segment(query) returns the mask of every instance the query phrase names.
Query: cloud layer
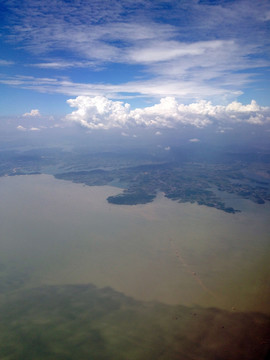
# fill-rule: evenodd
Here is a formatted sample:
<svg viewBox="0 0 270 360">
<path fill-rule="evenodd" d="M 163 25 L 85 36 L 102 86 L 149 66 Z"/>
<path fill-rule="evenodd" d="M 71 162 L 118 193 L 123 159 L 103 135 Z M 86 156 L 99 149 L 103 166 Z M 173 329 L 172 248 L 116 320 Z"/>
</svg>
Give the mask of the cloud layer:
<svg viewBox="0 0 270 360">
<path fill-rule="evenodd" d="M 247 123 L 261 125 L 270 121 L 270 107 L 260 107 L 253 99 L 247 106 L 235 101 L 226 106 L 220 105 L 214 105 L 209 101 L 202 100 L 188 105 L 181 104 L 173 97 L 166 97 L 161 99 L 159 103 L 153 106 L 131 110 L 130 105 L 119 101 L 114 101 L 102 96 L 91 97 L 85 96 L 79 96 L 74 99 L 70 99 L 67 101 L 70 106 L 77 109 L 66 116 L 66 120 L 77 123 L 84 127 L 91 129 L 102 129 L 121 128 L 139 126 L 146 127 L 169 128 L 173 128 L 179 125 L 188 125 L 198 127 L 204 127 L 213 123 L 217 123 L 224 126 L 225 125 L 236 123 Z"/>
<path fill-rule="evenodd" d="M 132 81 L 124 83 L 114 84 L 104 82 L 102 83 L 90 83 L 74 82 L 67 78 L 58 77 L 38 77 L 17 75 L 13 76 L 0 77 L 0 84 L 8 85 L 13 87 L 17 87 L 43 93 L 60 94 L 64 94 L 70 96 L 104 96 L 115 99 L 124 98 L 135 98 L 139 97 L 148 98 L 156 98 L 160 99 L 162 97 L 171 96 L 187 100 L 193 99 L 200 99 L 203 93 L 204 98 L 220 99 L 227 100 L 233 98 L 233 99 L 242 94 L 242 92 L 237 90 L 233 90 L 234 85 L 229 88 L 223 89 L 213 84 L 210 85 L 204 82 L 196 81 L 192 79 L 184 79 L 180 81 L 177 77 L 175 78 L 159 77 L 149 80 L 142 80 Z M 244 76 L 239 76 L 237 84 L 243 80 Z M 230 81 L 229 78 L 225 81 Z"/>
<path fill-rule="evenodd" d="M 2 84 L 44 92 L 65 94 L 70 96 L 87 95 L 91 96 L 104 95 L 110 98 L 120 98 L 136 96 L 155 98 L 170 96 L 193 101 L 203 98 L 214 100 L 218 97 L 224 101 L 231 101 L 241 94 L 246 86 L 254 83 L 257 74 L 270 64 L 266 49 L 269 44 L 269 33 L 270 5 L 268 1 L 255 1 L 247 0 L 225 1 L 221 0 L 213 1 L 138 0 L 90 1 L 78 0 L 74 1 L 54 0 L 3 0 L 3 27 L 8 44 L 18 45 L 27 53 L 31 53 L 31 62 L 23 64 L 24 70 L 2 78 Z M 87 81 L 82 83 L 80 72 L 88 69 Z M 63 72 L 63 78 L 54 76 L 56 70 Z M 35 77 L 37 67 L 45 76 Z M 0 63 L 7 65 L 9 61 L 2 59 Z M 28 72 L 26 77 L 19 75 L 26 72 L 26 67 Z M 124 66 L 123 77 L 120 69 Z"/>
</svg>

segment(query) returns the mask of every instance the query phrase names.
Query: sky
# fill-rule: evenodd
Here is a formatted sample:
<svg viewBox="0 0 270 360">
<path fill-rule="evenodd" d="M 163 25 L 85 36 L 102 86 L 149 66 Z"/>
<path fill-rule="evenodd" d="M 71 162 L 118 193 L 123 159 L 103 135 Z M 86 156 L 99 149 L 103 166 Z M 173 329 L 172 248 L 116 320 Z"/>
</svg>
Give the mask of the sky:
<svg viewBox="0 0 270 360">
<path fill-rule="evenodd" d="M 0 30 L 0 63 L 1 119 L 16 117 L 18 131 L 40 131 L 48 126 L 48 121 L 57 126 L 76 124 L 88 130 L 117 128 L 122 129 L 140 127 L 173 128 L 181 125 L 201 128 L 217 123 L 221 131 L 240 123 L 262 126 L 270 124 L 270 45 L 270 1 L 266 0 L 154 0 L 0 0 L 1 21 Z"/>
</svg>

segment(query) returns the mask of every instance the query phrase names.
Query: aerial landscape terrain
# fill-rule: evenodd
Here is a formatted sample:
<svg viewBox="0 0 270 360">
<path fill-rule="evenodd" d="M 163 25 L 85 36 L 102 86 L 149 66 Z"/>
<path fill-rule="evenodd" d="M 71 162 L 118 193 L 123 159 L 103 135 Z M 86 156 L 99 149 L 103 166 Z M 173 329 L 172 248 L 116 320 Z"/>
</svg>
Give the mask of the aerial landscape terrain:
<svg viewBox="0 0 270 360">
<path fill-rule="evenodd" d="M 152 152 L 153 148 L 127 149 L 125 154 L 116 147 L 102 153 L 87 147 L 70 149 L 56 147 L 27 149 L 23 147 L 1 150 L 1 219 L 2 244 L 1 267 L 1 356 L 5 359 L 34 358 L 92 359 L 141 359 L 146 358 L 173 359 L 214 359 L 218 353 L 221 359 L 267 359 L 269 344 L 269 284 L 267 247 L 269 243 L 270 153 L 266 150 L 244 153 L 230 148 L 217 154 L 217 149 L 205 148 L 200 143 L 190 156 L 186 148 L 176 147 L 167 152 Z M 68 200 L 67 204 L 60 207 L 74 208 L 78 215 L 60 215 L 59 204 Z M 84 192 L 88 189 L 106 188 L 107 194 L 93 195 Z M 64 183 L 81 187 L 77 189 L 64 190 Z M 194 208 L 181 208 L 182 203 L 201 208 L 200 213 Z M 225 234 L 229 225 L 236 234 Z M 115 220 L 111 211 L 116 212 L 121 209 Z M 260 218 L 259 222 L 253 219 L 255 213 Z M 7 183 L 8 178 L 15 181 L 13 185 Z M 105 235 L 98 229 L 105 226 Z M 54 181 L 60 181 L 55 191 Z M 233 218 L 223 219 L 226 213 Z M 90 200 L 85 210 L 83 203 Z M 75 192 L 70 200 L 70 191 Z M 15 230 L 10 230 L 16 224 Z"/>
<path fill-rule="evenodd" d="M 1 0 L 0 5 L 0 90 L 0 360 L 270 360 L 270 277 L 269 266 L 270 244 L 270 80 L 269 76 L 270 4 L 269 0 L 137 0 L 46 0 Z"/>
<path fill-rule="evenodd" d="M 218 196 L 216 191 L 227 192 L 252 201 L 258 204 L 263 204 L 270 199 L 269 185 L 270 181 L 270 174 L 269 170 L 270 156 L 269 152 L 248 155 L 234 152 L 220 153 L 214 162 L 207 150 L 203 160 L 199 153 L 202 149 L 201 145 L 193 154 L 190 160 L 184 150 L 176 148 L 172 155 L 160 158 L 157 154 L 155 156 L 146 153 L 146 159 L 136 159 L 136 152 L 124 155 L 116 152 L 106 153 L 79 153 L 75 154 L 55 148 L 23 151 L 2 152 L 2 160 L 0 170 L 0 176 L 27 175 L 45 173 L 50 169 L 48 173 L 52 173 L 56 178 L 92 186 L 108 185 L 117 183 L 119 187 L 124 188 L 124 192 L 107 198 L 109 203 L 127 205 L 144 204 L 153 201 L 158 192 L 163 192 L 167 198 L 181 202 L 190 202 L 215 208 L 227 212 L 235 213 L 239 210 L 226 206 Z M 130 165 L 135 161 L 139 164 L 135 166 Z M 51 170 L 54 165 L 54 171 Z"/>
</svg>

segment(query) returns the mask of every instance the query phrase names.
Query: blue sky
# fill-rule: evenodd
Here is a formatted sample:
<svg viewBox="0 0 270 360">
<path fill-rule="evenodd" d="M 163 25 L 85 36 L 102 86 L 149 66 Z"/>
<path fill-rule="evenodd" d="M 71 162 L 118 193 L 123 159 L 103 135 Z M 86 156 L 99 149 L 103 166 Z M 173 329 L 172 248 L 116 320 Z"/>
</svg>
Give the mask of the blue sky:
<svg viewBox="0 0 270 360">
<path fill-rule="evenodd" d="M 31 117 L 54 116 L 66 116 L 67 121 L 73 121 L 90 128 L 101 128 L 120 127 L 127 124 L 155 125 L 172 127 L 175 122 L 190 123 L 195 126 L 205 126 L 214 119 L 232 122 L 234 118 L 256 124 L 269 121 L 270 92 L 269 59 L 270 25 L 270 2 L 265 0 L 206 1 L 192 0 L 165 1 L 136 0 L 72 0 L 1 0 L 0 72 L 1 106 L 1 115 Z M 31 109 L 40 111 L 31 114 Z"/>
</svg>

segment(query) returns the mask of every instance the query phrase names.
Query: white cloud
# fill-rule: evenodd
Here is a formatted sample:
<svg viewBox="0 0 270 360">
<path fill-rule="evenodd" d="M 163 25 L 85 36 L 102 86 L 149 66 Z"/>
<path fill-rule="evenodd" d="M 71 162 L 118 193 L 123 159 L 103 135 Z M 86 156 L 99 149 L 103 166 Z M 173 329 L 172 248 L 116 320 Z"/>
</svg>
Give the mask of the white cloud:
<svg viewBox="0 0 270 360">
<path fill-rule="evenodd" d="M 14 62 L 13 61 L 3 60 L 5 59 L 0 59 L 0 66 L 9 66 L 14 64 Z"/>
<path fill-rule="evenodd" d="M 270 108 L 265 107 L 261 107 L 254 101 L 246 105 L 237 102 L 233 102 L 227 106 L 221 105 L 214 105 L 209 101 L 202 100 L 188 105 L 179 104 L 174 97 L 170 97 L 162 98 L 158 104 L 148 107 L 131 110 L 129 104 L 118 101 L 113 101 L 101 96 L 92 97 L 84 96 L 77 96 L 79 97 L 67 101 L 70 106 L 78 109 L 66 116 L 66 120 L 74 122 L 91 129 L 97 129 L 124 128 L 138 126 L 146 127 L 173 128 L 179 125 L 188 125 L 198 127 L 204 127 L 213 123 L 217 123 L 221 126 L 236 123 L 243 122 L 255 124 L 262 124 L 268 122 L 270 118 Z M 157 130 L 156 135 L 161 134 Z M 191 139 L 194 142 L 199 139 Z"/>
<path fill-rule="evenodd" d="M 232 102 L 231 104 L 227 105 L 226 110 L 229 112 L 253 112 L 260 111 L 260 107 L 256 102 L 255 100 L 252 100 L 250 104 L 246 105 L 242 105 L 242 104 L 236 101 Z"/>
<path fill-rule="evenodd" d="M 25 113 L 21 116 L 26 117 L 40 117 L 41 115 L 38 109 L 32 109 L 29 113 Z"/>
<path fill-rule="evenodd" d="M 220 88 L 212 84 L 211 86 L 199 81 L 195 81 L 187 79 L 179 81 L 178 79 L 169 79 L 165 77 L 148 80 L 138 80 L 119 84 L 97 83 L 75 83 L 66 78 L 37 78 L 30 76 L 12 76 L 0 79 L 0 83 L 40 92 L 45 93 L 65 94 L 71 96 L 106 96 L 109 98 L 125 98 L 144 97 L 159 98 L 168 96 L 191 100 L 198 99 L 203 93 L 205 98 L 227 98 L 239 96 L 241 92 L 232 90 L 232 88 L 226 89 Z"/>
<path fill-rule="evenodd" d="M 43 69 L 62 69 L 75 68 L 73 67 L 79 68 L 96 67 L 96 63 L 93 61 L 71 61 L 69 62 L 65 61 L 60 60 L 56 61 L 49 61 L 41 63 L 37 63 L 28 65 L 29 66 L 37 67 Z"/>
<path fill-rule="evenodd" d="M 140 70 L 134 68 L 134 80 L 124 84 L 119 77 L 119 85 L 104 84 L 104 74 L 100 76 L 101 82 L 97 84 L 82 84 L 59 80 L 54 84 L 38 79 L 28 80 L 4 79 L 1 83 L 44 92 L 64 93 L 70 96 L 85 95 L 93 96 L 105 95 L 111 98 L 120 93 L 152 97 L 174 96 L 188 99 L 199 99 L 203 93 L 204 98 L 232 95 L 231 99 L 241 92 L 241 88 L 254 80 L 251 70 L 267 65 L 265 53 L 268 41 L 268 28 L 264 24 L 270 10 L 267 1 L 256 2 L 249 0 L 230 2 L 221 1 L 219 5 L 195 1 L 186 2 L 168 1 L 170 11 L 160 6 L 159 1 L 118 1 L 114 2 L 100 1 L 83 1 L 69 2 L 63 0 L 43 2 L 39 0 L 12 0 L 6 4 L 15 20 L 9 28 L 10 33 L 7 37 L 10 42 L 20 42 L 21 46 L 35 55 L 39 55 L 34 66 L 47 69 L 65 69 L 79 67 L 107 68 L 109 71 L 111 63 L 122 63 L 130 66 L 140 64 Z M 46 59 L 40 63 L 40 53 Z M 139 79 L 151 79 L 148 81 L 136 80 L 135 75 Z M 58 54 L 62 52 L 65 57 L 61 59 Z M 161 17 L 159 21 L 155 20 L 158 13 Z"/>
<path fill-rule="evenodd" d="M 78 108 L 78 110 L 74 111 L 70 114 L 66 116 L 66 119 L 70 121 L 77 122 L 83 126 L 93 129 L 107 129 L 115 127 L 122 127 L 126 124 L 129 111 L 129 104 L 122 105 L 122 102 L 117 101 L 113 101 L 101 96 L 97 96 L 92 98 L 85 96 L 79 96 L 75 99 L 70 99 L 66 102 L 72 107 Z"/>
<path fill-rule="evenodd" d="M 234 42 L 230 41 L 226 41 L 216 40 L 200 42 L 188 43 L 184 43 L 176 41 L 168 40 L 170 41 L 162 41 L 155 39 L 156 41 L 144 44 L 144 47 L 140 47 L 131 49 L 128 56 L 132 61 L 140 63 L 153 63 L 162 62 L 170 60 L 177 59 L 189 56 L 194 57 L 205 55 L 209 57 L 209 51 L 214 51 L 216 52 L 220 49 L 228 48 Z M 200 59 L 201 62 L 201 56 Z"/>
<path fill-rule="evenodd" d="M 191 142 L 199 142 L 200 140 L 196 138 L 193 138 L 188 140 Z"/>
<path fill-rule="evenodd" d="M 18 127 L 17 125 L 17 130 L 21 131 L 25 131 L 28 130 L 24 127 L 20 125 Z"/>
<path fill-rule="evenodd" d="M 42 127 L 43 128 L 47 128 L 43 126 L 40 128 L 34 127 L 28 128 L 28 129 L 21 125 L 19 125 L 18 127 L 17 125 L 17 130 L 22 131 L 40 131 Z"/>
<path fill-rule="evenodd" d="M 172 97 L 167 97 L 161 99 L 159 104 L 153 106 L 140 109 L 136 109 L 130 112 L 130 117 L 134 120 L 136 124 L 150 126 L 173 127 L 173 123 L 175 123 L 178 119 L 178 105 L 176 99 Z"/>
</svg>

